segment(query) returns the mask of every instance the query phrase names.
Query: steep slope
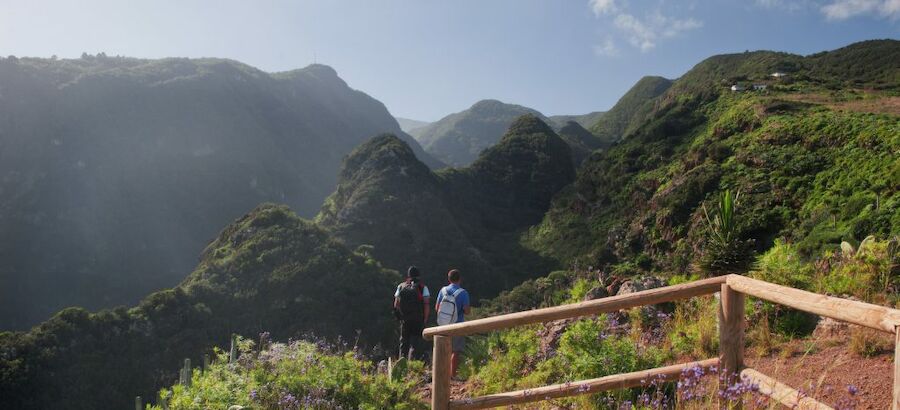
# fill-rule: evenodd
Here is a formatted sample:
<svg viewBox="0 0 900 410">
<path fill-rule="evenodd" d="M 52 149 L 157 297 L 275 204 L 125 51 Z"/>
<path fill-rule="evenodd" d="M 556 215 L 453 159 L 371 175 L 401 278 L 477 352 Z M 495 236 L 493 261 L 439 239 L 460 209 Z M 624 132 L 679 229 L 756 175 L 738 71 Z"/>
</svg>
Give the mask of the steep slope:
<svg viewBox="0 0 900 410">
<path fill-rule="evenodd" d="M 61 308 L 74 305 L 96 308 L 134 302 L 151 291 L 176 284 L 196 262 L 195 256 L 223 225 L 263 201 L 286 203 L 303 215 L 312 215 L 335 186 L 341 158 L 363 140 L 382 132 L 393 132 L 405 139 L 426 161 L 437 166 L 400 128 L 380 102 L 347 86 L 330 67 L 315 65 L 299 70 L 271 75 L 234 61 L 214 59 L 143 60 L 100 56 L 71 60 L 7 58 L 0 60 L 0 278 L 0 329 L 26 328 Z"/>
<path fill-rule="evenodd" d="M 632 125 L 633 120 L 641 110 L 646 109 L 645 105 L 662 94 L 672 85 L 672 81 L 662 77 L 646 76 L 640 80 L 624 95 L 618 101 L 615 105 L 595 122 L 589 126 L 590 131 L 603 141 L 610 142 L 620 140 L 627 132 Z"/>
<path fill-rule="evenodd" d="M 202 355 L 215 345 L 226 346 L 232 332 L 253 338 L 263 331 L 269 331 L 275 340 L 284 340 L 311 332 L 318 336 L 332 339 L 338 336 L 357 341 L 365 348 L 393 342 L 393 321 L 386 310 L 372 308 L 360 309 L 357 302 L 379 300 L 390 294 L 399 277 L 396 272 L 383 270 L 377 262 L 350 251 L 337 243 L 312 223 L 299 218 L 284 206 L 263 205 L 228 226 L 204 252 L 196 270 L 178 287 L 152 294 L 132 309 L 120 308 L 91 313 L 79 308 L 68 308 L 29 332 L 0 334 L 0 407 L 12 409 L 68 408 L 72 409 L 121 408 L 133 403 L 134 396 L 153 397 L 156 388 L 173 383 L 180 361 L 187 356 L 199 364 Z"/>
<path fill-rule="evenodd" d="M 553 265 L 520 247 L 516 238 L 523 229 L 541 220 L 554 193 L 575 179 L 568 146 L 549 127 L 534 116 L 526 115 L 517 120 L 498 144 L 486 150 L 472 166 L 459 169 L 448 169 L 433 173 L 418 161 L 401 141 L 388 135 L 376 138 L 354 151 L 346 160 L 337 191 L 327 200 L 316 221 L 326 227 L 350 247 L 369 245 L 365 250 L 389 267 L 397 269 L 413 264 L 423 269 L 426 281 L 434 286 L 444 282 L 447 270 L 455 267 L 463 270 L 468 285 L 478 297 L 490 296 L 529 277 L 541 274 Z"/>
<path fill-rule="evenodd" d="M 451 166 L 465 166 L 470 164 L 487 148 L 497 143 L 515 119 L 523 115 L 530 114 L 537 116 L 546 122 L 550 122 L 544 116 L 535 110 L 514 104 L 508 104 L 495 100 L 483 100 L 476 103 L 466 110 L 445 117 L 425 127 L 416 129 L 412 134 L 428 153 Z"/>
<path fill-rule="evenodd" d="M 702 204 L 713 205 L 711 195 L 727 187 L 742 192 L 740 237 L 755 240 L 758 251 L 769 248 L 776 237 L 795 243 L 807 256 L 846 240 L 853 242 L 872 234 L 881 237 L 900 234 L 900 194 L 894 181 L 900 180 L 900 163 L 895 155 L 900 149 L 900 119 L 897 114 L 865 112 L 865 104 L 856 109 L 835 108 L 834 101 L 889 101 L 894 92 L 879 92 L 871 89 L 900 89 L 900 66 L 883 67 L 883 55 L 898 55 L 900 41 L 862 42 L 831 52 L 805 57 L 775 52 L 756 52 L 712 57 L 697 65 L 654 102 L 654 108 L 622 142 L 587 160 L 572 188 L 560 192 L 542 223 L 530 231 L 528 242 L 532 249 L 567 262 L 580 261 L 593 266 L 637 263 L 642 269 L 684 272 L 703 252 Z M 764 81 L 771 86 L 764 92 L 733 93 L 725 87 L 733 81 Z M 768 75 L 777 70 L 791 71 L 789 81 L 771 80 Z M 858 68 L 875 67 L 872 71 Z"/>
<path fill-rule="evenodd" d="M 432 123 L 428 122 L 398 117 L 395 117 L 400 127 L 403 131 L 408 133 L 415 129 L 423 127 Z"/>
</svg>

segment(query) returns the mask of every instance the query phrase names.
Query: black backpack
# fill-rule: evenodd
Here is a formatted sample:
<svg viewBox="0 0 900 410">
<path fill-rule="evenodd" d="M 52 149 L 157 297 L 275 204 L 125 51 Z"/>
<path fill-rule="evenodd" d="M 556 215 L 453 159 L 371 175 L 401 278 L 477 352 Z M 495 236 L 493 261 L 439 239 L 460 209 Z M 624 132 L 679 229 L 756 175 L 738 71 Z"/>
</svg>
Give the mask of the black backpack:
<svg viewBox="0 0 900 410">
<path fill-rule="evenodd" d="M 413 320 L 424 321 L 424 301 L 423 290 L 424 286 L 420 283 L 412 281 L 407 281 L 400 285 L 399 296 L 399 311 L 401 320 Z"/>
</svg>

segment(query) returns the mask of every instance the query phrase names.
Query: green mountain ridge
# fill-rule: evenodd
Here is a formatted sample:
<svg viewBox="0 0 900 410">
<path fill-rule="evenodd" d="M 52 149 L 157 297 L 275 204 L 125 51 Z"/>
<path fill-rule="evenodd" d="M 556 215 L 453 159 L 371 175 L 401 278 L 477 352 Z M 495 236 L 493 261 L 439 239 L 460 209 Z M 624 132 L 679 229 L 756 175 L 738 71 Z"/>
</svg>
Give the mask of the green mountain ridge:
<svg viewBox="0 0 900 410">
<path fill-rule="evenodd" d="M 543 222 L 531 230 L 526 241 L 539 253 L 565 261 L 579 260 L 586 265 L 607 266 L 640 260 L 646 269 L 679 272 L 692 271 L 693 255 L 702 254 L 702 204 L 710 202 L 711 195 L 726 187 L 742 192 L 746 214 L 740 236 L 756 240 L 759 251 L 767 249 L 778 236 L 800 244 L 809 255 L 843 240 L 859 240 L 868 235 L 894 235 L 900 232 L 900 207 L 896 185 L 888 181 L 900 181 L 900 164 L 896 156 L 900 123 L 896 115 L 831 109 L 827 105 L 785 99 L 813 94 L 836 101 L 888 98 L 893 94 L 873 94 L 848 88 L 834 95 L 836 76 L 847 87 L 898 89 L 900 80 L 890 85 L 886 79 L 897 78 L 900 68 L 859 70 L 868 64 L 880 68 L 885 56 L 896 56 L 900 49 L 900 41 L 861 42 L 835 51 L 804 57 L 783 53 L 757 52 L 711 57 L 681 77 L 666 92 L 644 107 L 653 107 L 623 141 L 586 161 L 575 183 L 558 195 Z M 726 88 L 735 78 L 762 81 L 772 72 L 793 67 L 790 82 L 772 82 L 772 90 L 762 93 L 734 93 Z M 822 66 L 823 62 L 854 61 L 843 70 Z"/>
<path fill-rule="evenodd" d="M 393 132 L 409 143 L 420 158 L 435 167 L 441 167 L 400 129 L 382 103 L 348 86 L 331 67 L 316 65 L 289 72 L 270 74 L 231 60 L 177 58 L 154 60 L 86 55 L 80 59 L 0 58 L 0 193 L 0 329 L 25 329 L 66 306 L 77 305 L 94 309 L 135 302 L 151 291 L 176 285 L 195 264 L 198 251 L 227 223 L 263 201 L 284 202 L 304 216 L 313 216 L 334 186 L 342 157 L 367 138 L 382 132 Z"/>
<path fill-rule="evenodd" d="M 620 140 L 636 123 L 635 119 L 641 111 L 647 110 L 653 100 L 667 90 L 672 85 L 672 81 L 659 76 L 645 76 L 629 89 L 617 102 L 614 106 L 595 122 L 589 126 L 589 130 L 604 142 L 609 143 Z"/>
<path fill-rule="evenodd" d="M 547 117 L 555 124 L 553 125 L 558 128 L 565 126 L 568 122 L 573 121 L 585 128 L 590 128 L 600 120 L 606 112 L 602 111 L 596 111 L 590 113 L 579 115 L 555 115 Z"/>
<path fill-rule="evenodd" d="M 387 266 L 400 270 L 413 263 L 422 269 L 427 283 L 436 286 L 445 281 L 445 273 L 452 268 L 460 268 L 467 276 L 465 282 L 478 289 L 478 295 L 491 296 L 508 286 L 535 275 L 548 267 L 545 261 L 523 252 L 515 238 L 524 229 L 540 220 L 554 193 L 575 178 L 568 145 L 536 116 L 526 115 L 516 121 L 499 143 L 485 151 L 470 167 L 432 172 L 417 160 L 401 141 L 391 136 L 381 136 L 360 146 L 346 159 L 337 190 L 326 202 L 316 220 L 350 247 L 371 246 L 367 251 Z"/>
<path fill-rule="evenodd" d="M 522 115 L 531 114 L 540 118 L 546 122 L 550 121 L 536 110 L 518 105 L 508 104 L 495 100 L 483 100 L 477 102 L 466 110 L 449 115 L 427 126 L 414 130 L 413 136 L 425 149 L 429 153 L 444 162 L 452 166 L 466 166 L 473 162 L 482 151 L 498 142 L 506 130 L 514 120 Z"/>
</svg>

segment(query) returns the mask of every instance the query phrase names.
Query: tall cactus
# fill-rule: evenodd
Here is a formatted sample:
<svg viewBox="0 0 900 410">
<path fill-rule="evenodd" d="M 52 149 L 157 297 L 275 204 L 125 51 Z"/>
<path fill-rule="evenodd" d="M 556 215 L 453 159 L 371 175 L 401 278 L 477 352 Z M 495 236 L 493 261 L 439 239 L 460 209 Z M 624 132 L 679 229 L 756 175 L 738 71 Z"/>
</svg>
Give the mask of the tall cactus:
<svg viewBox="0 0 900 410">
<path fill-rule="evenodd" d="M 182 371 L 184 372 L 184 386 L 190 389 L 192 380 L 192 375 L 191 362 L 189 358 L 184 359 L 184 367 Z"/>
</svg>

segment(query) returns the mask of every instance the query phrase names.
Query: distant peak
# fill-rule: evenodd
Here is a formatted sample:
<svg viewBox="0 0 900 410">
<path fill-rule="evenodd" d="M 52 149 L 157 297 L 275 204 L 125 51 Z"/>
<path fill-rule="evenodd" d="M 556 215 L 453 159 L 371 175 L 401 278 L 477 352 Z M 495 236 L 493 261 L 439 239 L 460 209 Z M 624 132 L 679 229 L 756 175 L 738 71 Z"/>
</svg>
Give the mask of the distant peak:
<svg viewBox="0 0 900 410">
<path fill-rule="evenodd" d="M 311 73 L 318 74 L 325 74 L 329 75 L 338 76 L 337 71 L 330 66 L 322 64 L 311 64 L 301 70 Z"/>
<path fill-rule="evenodd" d="M 534 134 L 541 133 L 554 134 L 553 130 L 548 125 L 535 115 L 528 113 L 530 114 L 525 114 L 517 118 L 510 126 L 507 134 L 511 135 L 518 134 Z"/>
</svg>

